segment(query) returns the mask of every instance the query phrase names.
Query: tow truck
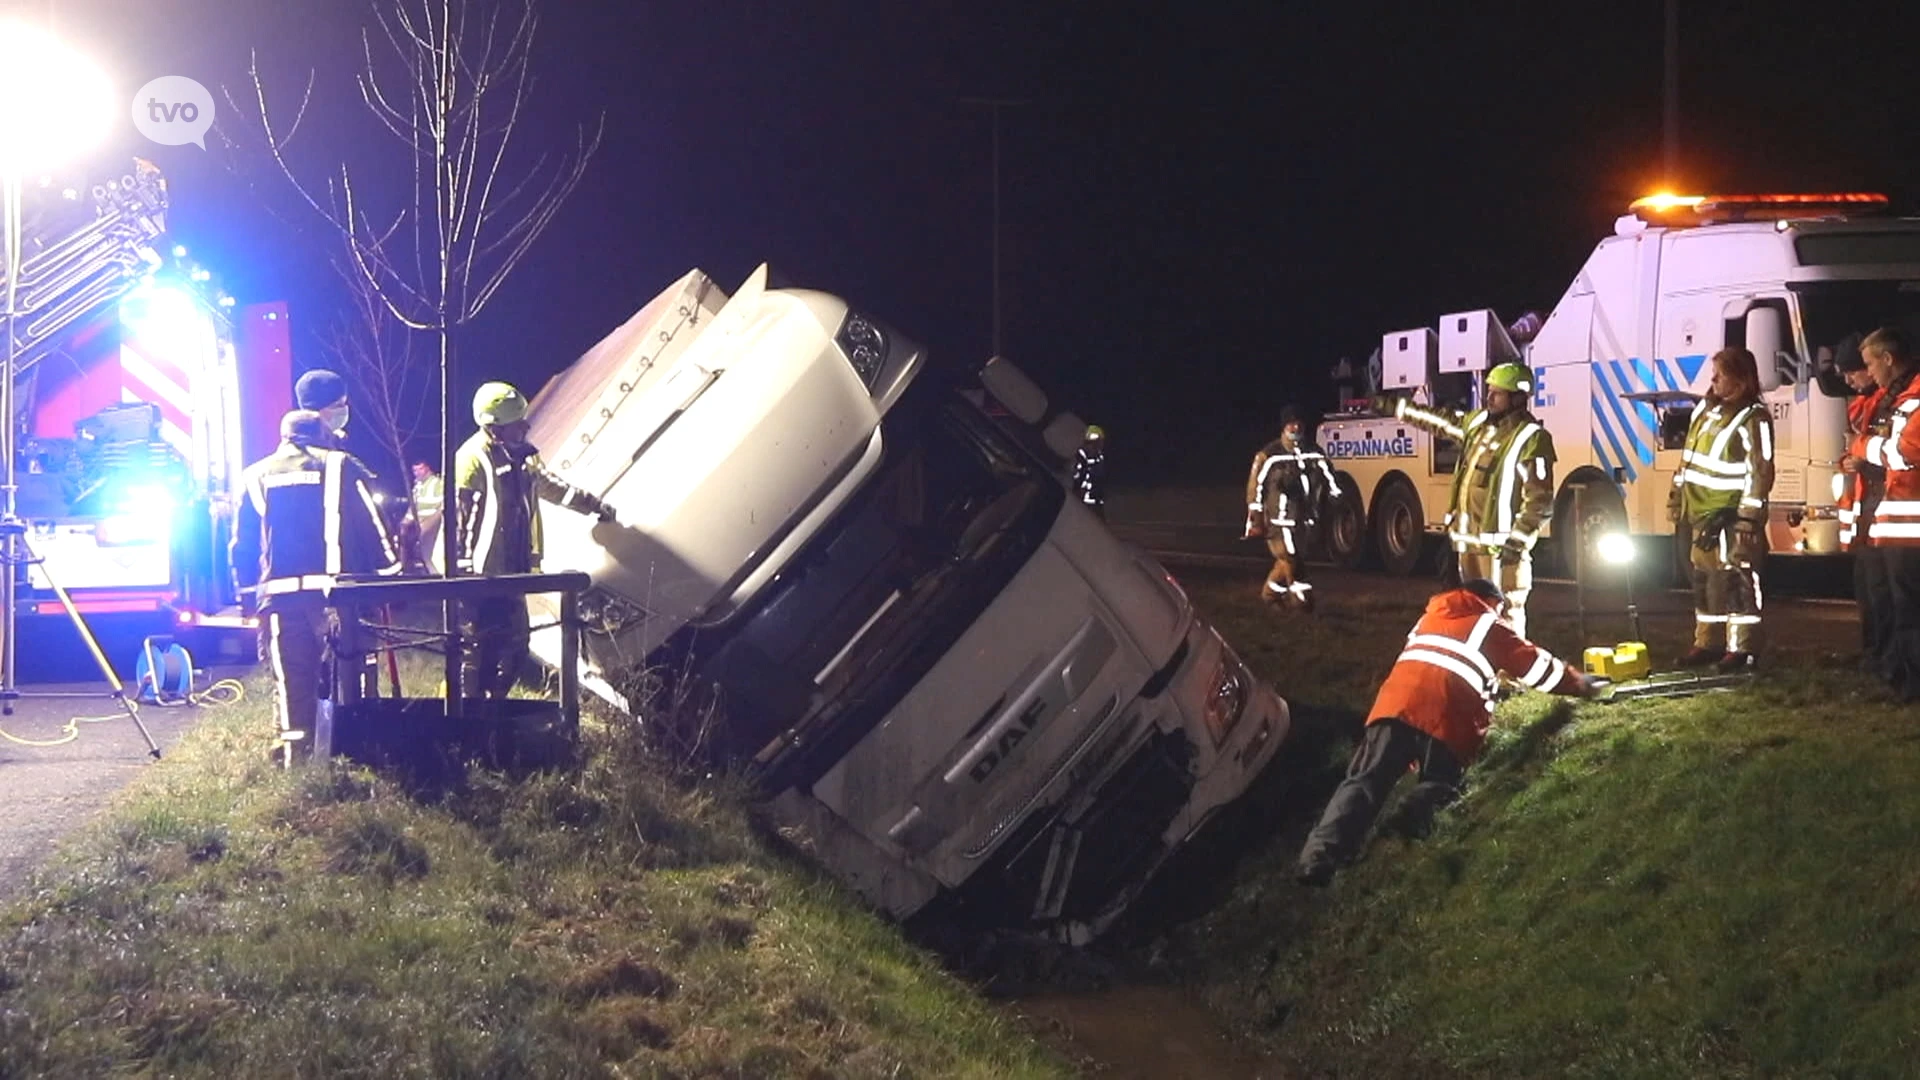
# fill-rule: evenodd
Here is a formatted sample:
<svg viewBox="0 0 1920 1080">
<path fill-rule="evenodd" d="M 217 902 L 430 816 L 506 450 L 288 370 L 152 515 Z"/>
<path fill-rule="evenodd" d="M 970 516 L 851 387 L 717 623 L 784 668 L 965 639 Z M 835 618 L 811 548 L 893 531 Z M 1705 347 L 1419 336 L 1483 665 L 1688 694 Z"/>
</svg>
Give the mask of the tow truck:
<svg viewBox="0 0 1920 1080">
<path fill-rule="evenodd" d="M 1826 555 L 1838 552 L 1838 460 L 1844 452 L 1847 388 L 1834 363 L 1883 324 L 1920 332 L 1920 220 L 1887 217 L 1887 197 L 1871 192 L 1764 195 L 1655 195 L 1636 200 L 1589 256 L 1543 324 L 1509 327 L 1489 308 L 1445 314 L 1436 325 L 1386 333 L 1366 376 L 1369 394 L 1407 395 L 1419 403 L 1478 407 L 1486 369 L 1516 359 L 1535 371 L 1532 410 L 1552 434 L 1558 456 L 1556 505 L 1549 527 L 1563 570 L 1587 574 L 1603 565 L 1586 551 L 1604 535 L 1625 532 L 1638 544 L 1684 555 L 1685 541 L 1666 520 L 1666 498 L 1679 463 L 1689 412 L 1710 381 L 1709 357 L 1722 347 L 1743 346 L 1755 353 L 1775 432 L 1776 472 L 1767 535 L 1775 555 Z M 1331 556 L 1344 565 L 1377 564 L 1394 574 L 1410 574 L 1420 560 L 1426 537 L 1440 530 L 1460 445 L 1352 402 L 1320 426 L 1320 439 L 1344 490 L 1327 533 Z"/>
</svg>

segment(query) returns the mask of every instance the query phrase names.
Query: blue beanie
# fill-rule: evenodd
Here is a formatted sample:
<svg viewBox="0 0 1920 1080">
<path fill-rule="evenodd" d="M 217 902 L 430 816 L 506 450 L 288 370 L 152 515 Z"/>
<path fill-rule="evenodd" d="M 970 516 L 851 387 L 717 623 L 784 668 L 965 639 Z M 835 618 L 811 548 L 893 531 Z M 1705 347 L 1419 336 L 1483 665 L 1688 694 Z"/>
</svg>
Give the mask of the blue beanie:
<svg viewBox="0 0 1920 1080">
<path fill-rule="evenodd" d="M 336 404 L 347 396 L 347 387 L 343 377 L 327 369 L 314 369 L 303 374 L 295 384 L 295 398 L 299 408 L 317 410 Z"/>
</svg>

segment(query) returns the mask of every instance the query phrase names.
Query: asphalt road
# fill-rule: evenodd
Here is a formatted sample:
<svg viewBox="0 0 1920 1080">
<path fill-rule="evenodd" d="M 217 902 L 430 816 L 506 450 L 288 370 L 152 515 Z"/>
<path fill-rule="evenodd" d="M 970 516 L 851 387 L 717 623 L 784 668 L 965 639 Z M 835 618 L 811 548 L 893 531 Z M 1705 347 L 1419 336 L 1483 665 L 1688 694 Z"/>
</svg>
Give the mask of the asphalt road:
<svg viewBox="0 0 1920 1080">
<path fill-rule="evenodd" d="M 0 802 L 6 809 L 0 820 L 0 899 L 9 899 L 26 886 L 32 871 L 43 863 L 70 833 L 92 819 L 137 773 L 154 762 L 142 735 L 102 682 L 23 685 L 11 715 L 0 718 L 0 777 Z M 193 707 L 163 708 L 151 706 L 141 709 L 140 718 L 163 751 L 196 721 L 199 709 Z M 62 739 L 71 720 L 80 717 L 90 718 L 73 726 L 78 736 L 55 746 L 24 746 L 14 739 L 49 741 Z M 76 696 L 40 696 L 56 693 Z"/>
</svg>

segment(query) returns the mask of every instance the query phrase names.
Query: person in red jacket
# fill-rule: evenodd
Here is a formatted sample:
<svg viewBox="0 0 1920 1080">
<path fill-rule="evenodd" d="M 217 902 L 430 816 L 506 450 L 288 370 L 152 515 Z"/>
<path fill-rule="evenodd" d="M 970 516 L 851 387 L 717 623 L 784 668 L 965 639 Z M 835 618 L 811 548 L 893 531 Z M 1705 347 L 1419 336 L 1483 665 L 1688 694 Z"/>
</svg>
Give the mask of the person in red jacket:
<svg viewBox="0 0 1920 1080">
<path fill-rule="evenodd" d="M 1862 471 L 1872 421 L 1883 395 L 1857 345 L 1843 348 L 1833 364 L 1853 394 L 1847 405 L 1849 448 L 1839 463 L 1841 484 L 1836 502 L 1842 548 L 1852 554 L 1853 583 L 1862 632 L 1861 671 L 1885 678 L 1885 644 L 1890 637 L 1891 612 L 1886 602 L 1887 582 L 1882 553 L 1873 546 L 1867 535 L 1873 510 L 1883 492 L 1883 477 L 1871 477 Z"/>
<path fill-rule="evenodd" d="M 1435 812 L 1457 797 L 1463 770 L 1479 755 L 1491 722 L 1500 676 L 1555 694 L 1591 697 L 1597 685 L 1585 675 L 1519 635 L 1506 619 L 1507 602 L 1496 583 L 1478 578 L 1432 598 L 1375 699 L 1364 734 L 1349 763 L 1348 770 L 1299 855 L 1295 878 L 1303 884 L 1321 887 L 1357 855 L 1388 794 L 1402 775 L 1417 767 L 1419 782 L 1402 802 L 1401 813 L 1411 833 L 1424 836 Z"/>
<path fill-rule="evenodd" d="M 1869 420 L 1863 455 L 1850 470 L 1865 478 L 1867 493 L 1857 507 L 1857 530 L 1863 527 L 1884 571 L 1887 636 L 1881 650 L 1882 672 L 1898 701 L 1920 702 L 1920 423 L 1913 422 L 1920 410 L 1920 361 L 1906 332 L 1889 326 L 1869 334 L 1860 345 L 1863 360 L 1883 392 Z"/>
</svg>

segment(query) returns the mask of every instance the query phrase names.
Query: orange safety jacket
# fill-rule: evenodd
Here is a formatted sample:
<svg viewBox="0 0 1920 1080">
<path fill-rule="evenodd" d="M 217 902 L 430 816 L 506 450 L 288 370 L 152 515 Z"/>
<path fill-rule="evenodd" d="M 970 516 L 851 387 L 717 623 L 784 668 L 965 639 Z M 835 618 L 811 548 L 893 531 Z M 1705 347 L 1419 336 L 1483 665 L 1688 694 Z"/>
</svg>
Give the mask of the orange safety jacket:
<svg viewBox="0 0 1920 1080">
<path fill-rule="evenodd" d="M 1909 379 L 1893 400 L 1887 432 L 1867 435 L 1864 458 L 1870 463 L 1885 468 L 1886 482 L 1885 494 L 1874 511 L 1868 529 L 1868 537 L 1875 547 L 1920 547 L 1920 423 L 1912 422 L 1920 408 L 1920 375 Z M 1883 400 L 1876 417 L 1888 407 Z"/>
<path fill-rule="evenodd" d="M 1471 763 L 1481 750 L 1491 722 L 1498 676 L 1502 673 L 1534 689 L 1571 695 L 1581 688 L 1583 677 L 1544 649 L 1519 636 L 1485 599 L 1464 588 L 1433 596 L 1376 697 L 1368 723 L 1398 719 L 1445 743 L 1463 765 Z"/>
<path fill-rule="evenodd" d="M 1872 415 L 1879 404 L 1884 391 L 1876 386 L 1867 392 L 1856 396 L 1849 401 L 1847 409 L 1847 428 L 1849 435 L 1848 455 L 1864 460 Z M 1866 477 L 1857 472 L 1851 475 L 1839 474 L 1843 483 L 1836 499 L 1837 514 L 1840 525 L 1839 539 L 1843 550 L 1850 550 L 1856 537 L 1857 510 L 1866 492 Z"/>
</svg>

